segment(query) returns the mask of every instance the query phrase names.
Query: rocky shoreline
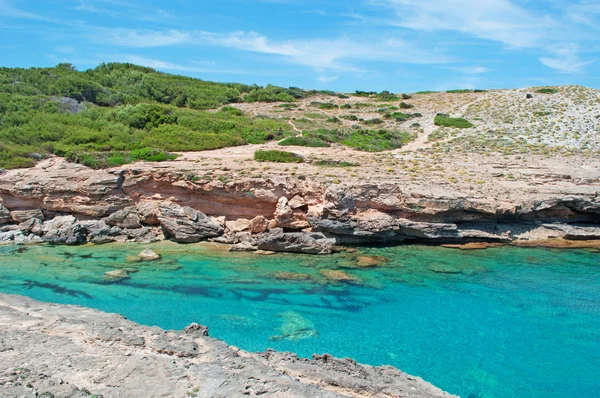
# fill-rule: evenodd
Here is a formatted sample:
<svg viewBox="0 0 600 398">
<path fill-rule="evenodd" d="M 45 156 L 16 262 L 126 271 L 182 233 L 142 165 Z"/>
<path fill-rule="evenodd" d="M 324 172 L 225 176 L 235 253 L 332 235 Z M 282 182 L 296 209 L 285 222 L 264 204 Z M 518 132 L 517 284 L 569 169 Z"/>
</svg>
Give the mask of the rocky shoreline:
<svg viewBox="0 0 600 398">
<path fill-rule="evenodd" d="M 166 331 L 159 328 L 138 325 L 120 316 L 82 307 L 44 303 L 20 296 L 0 294 L 0 396 L 21 397 L 90 397 L 137 396 L 156 397 L 229 397 L 247 396 L 300 397 L 413 397 L 418 398 L 453 397 L 417 377 L 406 374 L 390 366 L 373 367 L 359 364 L 350 359 L 340 359 L 327 355 L 314 355 L 312 359 L 298 358 L 295 354 L 271 351 L 250 353 L 209 337 L 207 328 L 194 323 L 181 331 Z"/>
<path fill-rule="evenodd" d="M 430 185 L 405 185 L 382 180 L 336 184 L 288 172 L 224 182 L 218 179 L 206 180 L 184 169 L 167 166 L 159 168 L 152 164 L 134 164 L 123 170 L 93 170 L 55 157 L 39 163 L 35 168 L 9 171 L 0 175 L 0 243 L 34 243 L 69 244 L 121 242 L 149 243 L 167 239 L 182 243 L 191 243 L 206 240 L 232 245 L 231 250 L 329 254 L 340 245 L 390 245 L 403 243 L 464 244 L 483 242 L 523 245 L 545 245 L 549 240 L 553 247 L 597 247 L 600 239 L 600 186 L 596 180 L 577 181 L 564 177 L 573 184 L 566 188 L 555 183 L 544 186 L 529 184 L 518 191 L 510 190 L 486 198 Z"/>
</svg>

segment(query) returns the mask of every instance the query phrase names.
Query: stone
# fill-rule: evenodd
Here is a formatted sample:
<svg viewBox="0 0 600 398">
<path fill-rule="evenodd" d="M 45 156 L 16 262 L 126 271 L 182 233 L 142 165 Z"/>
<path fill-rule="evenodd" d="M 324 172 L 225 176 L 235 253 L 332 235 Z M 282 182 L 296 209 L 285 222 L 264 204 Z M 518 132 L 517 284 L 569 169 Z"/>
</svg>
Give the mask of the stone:
<svg viewBox="0 0 600 398">
<path fill-rule="evenodd" d="M 44 220 L 44 215 L 40 209 L 33 209 L 31 210 L 19 210 L 11 211 L 10 213 L 12 221 L 19 223 L 26 221 L 32 218 L 36 218 L 40 220 Z"/>
<path fill-rule="evenodd" d="M 230 245 L 229 251 L 234 252 L 253 252 L 257 250 L 257 247 L 255 246 L 250 245 L 246 243 L 238 243 L 231 246 Z"/>
<path fill-rule="evenodd" d="M 116 226 L 125 229 L 133 229 L 142 228 L 141 218 L 137 211 L 136 207 L 127 207 L 112 214 L 104 220 L 106 224 L 112 226 Z"/>
<path fill-rule="evenodd" d="M 41 235 L 42 231 L 42 222 L 40 219 L 34 218 L 29 219 L 29 220 L 22 222 L 18 225 L 19 230 L 25 234 L 27 234 L 31 233 L 35 235 Z"/>
<path fill-rule="evenodd" d="M 102 220 L 88 220 L 78 222 L 88 231 L 87 238 L 89 243 L 97 244 L 101 244 L 108 243 L 114 241 L 114 236 L 116 235 L 111 235 L 112 229 Z"/>
<path fill-rule="evenodd" d="M 82 225 L 78 223 L 75 217 L 71 216 L 58 216 L 51 220 L 44 222 L 42 227 L 43 233 L 42 238 L 44 242 L 55 244 L 78 244 L 85 243 L 87 231 Z"/>
<path fill-rule="evenodd" d="M 119 281 L 130 278 L 129 272 L 125 270 L 121 269 L 117 270 L 116 270 L 105 272 L 104 275 L 104 279 L 107 281 L 114 282 Z"/>
<path fill-rule="evenodd" d="M 148 248 L 145 249 L 137 255 L 143 261 L 154 261 L 160 259 L 160 255 Z"/>
<path fill-rule="evenodd" d="M 10 211 L 0 203 L 0 225 L 6 224 L 11 222 L 12 220 L 10 213 Z"/>
<path fill-rule="evenodd" d="M 344 271 L 340 270 L 319 270 L 320 274 L 326 277 L 328 280 L 338 282 L 354 282 L 352 283 L 360 282 L 360 279 L 358 277 L 350 275 Z"/>
<path fill-rule="evenodd" d="M 138 256 L 132 255 L 127 255 L 125 259 L 125 262 L 130 263 L 138 263 L 143 261 L 143 259 Z"/>
<path fill-rule="evenodd" d="M 304 198 L 298 195 L 295 195 L 288 203 L 288 205 L 292 210 L 300 208 L 306 208 L 308 207 Z"/>
<path fill-rule="evenodd" d="M 281 197 L 278 201 L 274 215 L 277 227 L 289 229 L 294 229 L 298 230 L 310 227 L 306 213 L 302 210 L 302 206 L 295 208 L 291 208 L 286 197 Z M 300 204 L 300 199 L 296 200 L 296 204 Z"/>
<path fill-rule="evenodd" d="M 236 220 L 228 221 L 225 222 L 226 228 L 232 233 L 240 232 L 248 230 L 250 225 L 250 220 L 245 219 L 241 218 Z"/>
<path fill-rule="evenodd" d="M 165 237 L 180 243 L 194 243 L 210 237 L 215 237 L 223 234 L 223 227 L 217 224 L 204 214 L 189 207 L 184 207 L 174 204 L 163 204 L 159 206 L 160 214 L 159 220 Z"/>
<path fill-rule="evenodd" d="M 148 225 L 156 226 L 160 225 L 159 216 L 160 216 L 159 203 L 152 201 L 146 201 L 140 202 L 137 206 L 137 212 L 139 216 L 142 223 Z"/>
<path fill-rule="evenodd" d="M 204 337 L 209 336 L 209 328 L 206 326 L 201 325 L 197 323 L 193 323 L 184 328 L 184 332 L 189 335 L 194 336 L 199 336 Z"/>
<path fill-rule="evenodd" d="M 379 266 L 383 262 L 387 261 L 387 259 L 383 257 L 377 256 L 358 256 L 357 259 L 357 266 L 361 268 L 370 268 Z"/>
<path fill-rule="evenodd" d="M 264 216 L 260 215 L 250 221 L 249 228 L 251 234 L 258 234 L 263 233 L 268 230 L 269 222 Z"/>
<path fill-rule="evenodd" d="M 336 243 L 335 239 L 328 238 L 321 233 L 307 233 L 303 232 L 293 233 L 278 232 L 269 233 L 262 236 L 257 240 L 257 246 L 259 250 L 279 252 L 289 252 L 311 254 L 329 254 L 333 252 L 333 247 Z"/>
<path fill-rule="evenodd" d="M 311 279 L 311 275 L 307 274 L 292 272 L 279 271 L 275 273 L 275 278 L 279 280 L 307 280 Z"/>
</svg>

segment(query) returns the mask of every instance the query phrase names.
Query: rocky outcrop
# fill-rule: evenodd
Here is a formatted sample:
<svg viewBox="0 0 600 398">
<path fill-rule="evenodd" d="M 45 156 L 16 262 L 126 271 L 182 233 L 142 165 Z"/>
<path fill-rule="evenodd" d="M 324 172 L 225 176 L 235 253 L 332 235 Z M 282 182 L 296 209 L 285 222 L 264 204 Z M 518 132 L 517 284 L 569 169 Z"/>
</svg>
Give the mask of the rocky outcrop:
<svg viewBox="0 0 600 398">
<path fill-rule="evenodd" d="M 339 359 L 326 354 L 314 355 L 312 359 L 300 358 L 294 354 L 271 351 L 252 353 L 241 350 L 209 337 L 207 328 L 193 323 L 182 331 L 166 331 L 159 328 L 138 325 L 117 315 L 79 307 L 38 302 L 25 297 L 0 294 L 0 388 L 3 396 L 28 397 L 140 396 L 140 390 L 145 397 L 236 397 L 240 396 L 291 397 L 390 397 L 435 398 L 453 397 L 417 377 L 411 376 L 389 366 L 374 367 L 360 364 L 350 359 Z M 126 272 L 109 272 L 107 279 L 127 277 Z"/>
<path fill-rule="evenodd" d="M 59 216 L 43 224 L 42 229 L 43 234 L 42 238 L 44 242 L 55 244 L 79 244 L 86 242 L 87 229 L 82 224 L 78 223 L 75 217 L 71 216 Z"/>
<path fill-rule="evenodd" d="M 285 173 L 257 178 L 240 177 L 228 183 L 216 180 L 205 182 L 186 178 L 183 171 L 134 165 L 128 170 L 93 170 L 58 159 L 40 161 L 34 169 L 8 172 L 0 175 L 0 223 L 13 222 L 22 232 L 1 231 L 3 242 L 16 242 L 36 235 L 52 243 L 105 242 L 151 242 L 167 238 L 184 244 L 212 238 L 219 242 L 238 245 L 233 250 L 257 250 L 326 253 L 328 249 L 314 248 L 312 233 L 319 232 L 337 244 L 352 245 L 422 242 L 441 244 L 459 244 L 471 242 L 511 242 L 560 238 L 584 240 L 600 239 L 595 228 L 600 228 L 600 184 L 588 171 L 578 180 L 569 175 L 558 185 L 554 176 L 547 185 L 522 185 L 517 189 L 504 189 L 489 195 L 475 195 L 445 186 L 422 182 L 417 185 L 388 182 L 387 178 L 371 182 L 361 180 L 346 184 L 329 184 L 320 180 Z M 71 229 L 80 229 L 72 234 L 65 232 L 49 234 L 56 217 L 75 216 Z M 125 177 L 122 189 L 115 191 L 115 181 L 121 175 Z M 43 221 L 42 230 L 33 218 Z"/>
<path fill-rule="evenodd" d="M 159 207 L 160 214 L 158 219 L 166 237 L 181 243 L 194 243 L 204 239 L 221 235 L 224 232 L 222 226 L 216 223 L 206 215 L 187 206 L 183 207 L 173 204 L 164 204 Z"/>
<path fill-rule="evenodd" d="M 265 235 L 258 240 L 256 245 L 259 250 L 278 252 L 289 252 L 311 254 L 328 254 L 332 253 L 336 240 L 327 237 L 321 233 L 285 233 L 282 231 L 275 231 Z"/>
</svg>

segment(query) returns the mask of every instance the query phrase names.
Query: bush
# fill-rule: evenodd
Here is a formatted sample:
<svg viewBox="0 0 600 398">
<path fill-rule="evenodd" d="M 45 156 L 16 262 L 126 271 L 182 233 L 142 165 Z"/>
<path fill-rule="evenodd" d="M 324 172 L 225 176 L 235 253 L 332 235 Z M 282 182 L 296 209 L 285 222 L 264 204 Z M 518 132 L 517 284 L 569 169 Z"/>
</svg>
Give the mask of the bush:
<svg viewBox="0 0 600 398">
<path fill-rule="evenodd" d="M 312 138 L 300 137 L 292 136 L 294 137 L 289 137 L 279 142 L 279 145 L 286 146 L 293 146 L 314 147 L 328 147 L 331 145 L 326 142 L 322 140 L 317 138 Z"/>
<path fill-rule="evenodd" d="M 284 163 L 302 163 L 304 159 L 300 155 L 290 152 L 275 150 L 259 150 L 255 152 L 254 157 L 255 160 L 260 161 Z"/>
<path fill-rule="evenodd" d="M 556 88 L 546 87 L 547 88 L 542 88 L 535 91 L 536 93 L 547 94 L 554 94 L 559 92 L 560 91 Z"/>
<path fill-rule="evenodd" d="M 414 108 L 414 105 L 406 103 L 407 102 L 401 102 L 399 106 L 402 109 L 409 109 Z"/>
<path fill-rule="evenodd" d="M 437 115 L 434 120 L 434 124 L 438 126 L 450 127 L 457 128 L 471 128 L 475 126 L 464 118 L 453 118 L 446 116 L 441 115 Z"/>
<path fill-rule="evenodd" d="M 237 108 L 230 106 L 224 106 L 218 110 L 220 112 L 233 116 L 242 116 L 244 115 L 243 111 Z"/>
<path fill-rule="evenodd" d="M 319 166 L 334 167 L 357 167 L 360 165 L 357 163 L 348 162 L 344 161 L 326 160 L 320 160 L 315 162 L 314 163 L 314 164 Z"/>
</svg>

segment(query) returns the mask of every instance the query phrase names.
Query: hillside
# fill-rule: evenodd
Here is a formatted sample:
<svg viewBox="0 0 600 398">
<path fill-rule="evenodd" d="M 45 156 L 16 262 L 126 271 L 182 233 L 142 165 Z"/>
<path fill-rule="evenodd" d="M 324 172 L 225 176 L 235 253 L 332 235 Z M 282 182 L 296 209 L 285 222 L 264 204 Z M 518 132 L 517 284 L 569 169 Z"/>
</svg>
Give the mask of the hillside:
<svg viewBox="0 0 600 398">
<path fill-rule="evenodd" d="M 591 156 L 600 152 L 600 91 L 577 86 L 549 87 L 512 90 L 454 90 L 442 93 L 430 92 L 404 94 L 356 92 L 352 94 L 312 91 L 271 86 L 263 87 L 229 83 L 216 83 L 161 73 L 152 69 L 128 64 L 110 63 L 80 73 L 65 63 L 54 68 L 0 69 L 0 168 L 30 167 L 43 158 L 53 154 L 95 168 L 116 166 L 138 160 L 162 161 L 175 159 L 175 152 L 208 150 L 234 146 L 272 142 L 294 146 L 325 147 L 338 144 L 363 151 L 376 152 L 401 148 L 431 157 L 454 152 L 492 153 L 508 155 L 529 154 L 548 156 L 557 154 Z"/>
</svg>

